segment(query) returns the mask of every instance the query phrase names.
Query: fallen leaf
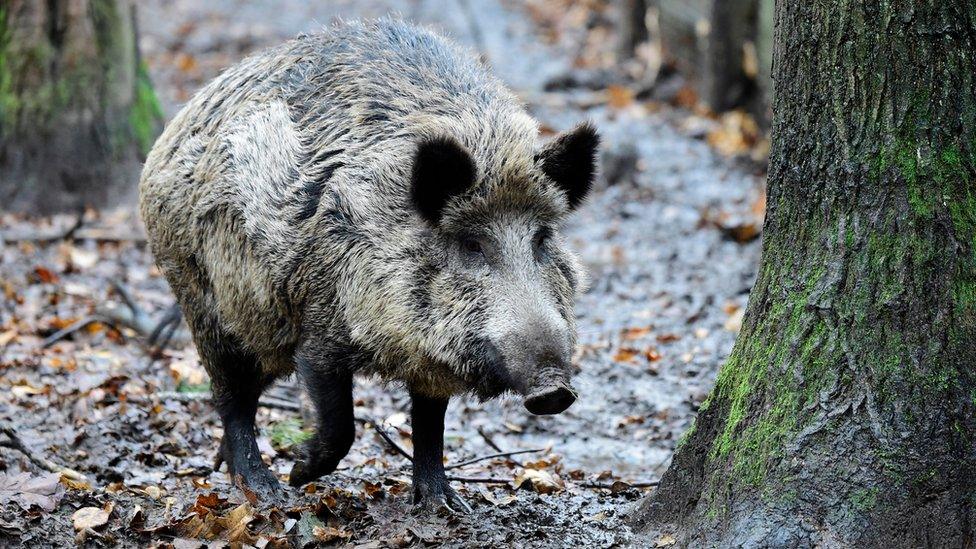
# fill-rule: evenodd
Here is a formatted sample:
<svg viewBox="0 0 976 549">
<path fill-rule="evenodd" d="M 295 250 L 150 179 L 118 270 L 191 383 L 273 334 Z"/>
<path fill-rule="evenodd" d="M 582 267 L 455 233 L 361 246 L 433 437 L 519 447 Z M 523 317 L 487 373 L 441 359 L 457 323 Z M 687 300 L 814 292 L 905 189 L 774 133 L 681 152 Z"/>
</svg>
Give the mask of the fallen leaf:
<svg viewBox="0 0 976 549">
<path fill-rule="evenodd" d="M 69 251 L 68 255 L 72 266 L 81 269 L 88 269 L 97 264 L 99 257 L 97 253 L 93 251 L 85 250 L 72 246 Z"/>
<path fill-rule="evenodd" d="M 39 281 L 43 283 L 57 283 L 59 280 L 58 276 L 53 272 L 45 267 L 41 266 L 34 267 L 34 273 Z"/>
<path fill-rule="evenodd" d="M 652 348 L 647 348 L 643 353 L 648 362 L 654 362 L 660 360 L 663 356 L 656 349 Z"/>
<path fill-rule="evenodd" d="M 727 318 L 724 324 L 724 328 L 728 331 L 738 333 L 741 329 L 744 316 L 744 309 L 738 309 Z"/>
<path fill-rule="evenodd" d="M 666 334 L 661 334 L 657 336 L 656 340 L 660 343 L 667 343 L 680 340 L 682 338 L 678 335 L 673 333 L 664 333 Z"/>
<path fill-rule="evenodd" d="M 676 539 L 673 535 L 669 534 L 665 534 L 656 540 L 655 545 L 656 548 L 669 547 L 675 545 Z"/>
<path fill-rule="evenodd" d="M 227 500 L 219 497 L 218 493 L 212 492 L 208 494 L 198 496 L 195 504 L 192 509 L 195 512 L 199 514 L 204 514 L 212 510 L 214 510 L 222 506 L 227 502 Z"/>
<path fill-rule="evenodd" d="M 107 523 L 112 509 L 110 505 L 107 510 L 103 508 L 95 507 L 84 507 L 79 509 L 72 514 L 72 521 L 75 531 L 81 531 L 88 529 L 95 529 Z"/>
<path fill-rule="evenodd" d="M 650 326 L 645 327 L 627 328 L 622 331 L 621 335 L 623 340 L 632 340 L 639 339 L 647 335 L 652 331 Z"/>
<path fill-rule="evenodd" d="M 480 494 L 486 501 L 497 507 L 501 507 L 506 506 L 518 500 L 517 495 L 511 494 L 507 494 L 500 497 L 496 496 L 488 490 L 483 490 Z"/>
<path fill-rule="evenodd" d="M 622 347 L 614 354 L 613 359 L 615 362 L 632 363 L 635 359 L 640 353 L 638 349 L 627 347 Z"/>
<path fill-rule="evenodd" d="M 608 105 L 613 108 L 620 109 L 630 106 L 634 102 L 635 94 L 633 90 L 624 86 L 616 85 L 610 85 L 606 90 Z"/>
<path fill-rule="evenodd" d="M 70 476 L 61 475 L 60 480 L 61 484 L 67 488 L 73 490 L 91 491 L 93 486 L 87 481 L 69 477 Z"/>
<path fill-rule="evenodd" d="M 331 543 L 340 540 L 346 541 L 352 537 L 352 533 L 344 530 L 328 526 L 315 526 L 312 530 L 312 534 L 316 541 L 324 543 Z"/>
<path fill-rule="evenodd" d="M 514 485 L 516 489 L 520 489 L 523 485 L 531 488 L 535 491 L 542 494 L 546 494 L 558 492 L 564 490 L 564 483 L 559 477 L 549 471 L 534 469 L 525 469 L 517 474 L 514 479 Z"/>
<path fill-rule="evenodd" d="M 756 144 L 761 134 L 757 123 L 749 114 L 741 110 L 734 110 L 725 113 L 721 116 L 719 125 L 706 135 L 706 141 L 723 155 L 728 156 L 735 156 L 748 153 L 752 146 Z"/>
<path fill-rule="evenodd" d="M 16 338 L 18 334 L 17 330 L 11 329 L 0 334 L 0 348 L 3 348 Z"/>
<path fill-rule="evenodd" d="M 367 481 L 363 481 L 364 487 L 363 491 L 366 496 L 373 499 L 378 499 L 383 497 L 385 493 L 383 486 L 379 483 L 372 483 Z"/>
<path fill-rule="evenodd" d="M 53 511 L 63 496 L 64 490 L 60 483 L 61 474 L 57 473 L 49 473 L 34 478 L 28 473 L 22 472 L 17 474 L 9 475 L 5 473 L 0 473 L 0 504 L 5 504 L 11 502 L 18 504 L 23 510 L 28 510 L 33 504 L 45 511 Z"/>
</svg>

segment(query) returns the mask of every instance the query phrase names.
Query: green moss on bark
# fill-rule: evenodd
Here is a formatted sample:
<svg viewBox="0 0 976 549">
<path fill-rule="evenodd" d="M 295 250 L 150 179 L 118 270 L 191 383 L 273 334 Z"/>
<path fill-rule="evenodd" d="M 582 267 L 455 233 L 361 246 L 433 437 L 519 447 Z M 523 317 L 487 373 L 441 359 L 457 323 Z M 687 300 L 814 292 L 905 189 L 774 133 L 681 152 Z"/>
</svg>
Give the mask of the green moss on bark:
<svg viewBox="0 0 976 549">
<path fill-rule="evenodd" d="M 144 63 L 141 63 L 137 72 L 135 100 L 129 115 L 129 125 L 143 155 L 148 154 L 159 132 L 163 119 L 163 114 Z"/>
</svg>

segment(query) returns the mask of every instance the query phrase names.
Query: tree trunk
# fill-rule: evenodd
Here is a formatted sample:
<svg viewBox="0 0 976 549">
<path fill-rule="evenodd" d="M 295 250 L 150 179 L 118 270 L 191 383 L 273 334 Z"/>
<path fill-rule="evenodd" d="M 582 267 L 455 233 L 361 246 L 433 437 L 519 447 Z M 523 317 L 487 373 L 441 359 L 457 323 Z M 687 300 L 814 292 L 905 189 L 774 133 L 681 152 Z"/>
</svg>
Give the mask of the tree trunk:
<svg viewBox="0 0 976 549">
<path fill-rule="evenodd" d="M 768 204 L 761 266 L 738 340 L 694 426 L 682 441 L 661 484 L 634 515 L 635 523 L 651 534 L 674 534 L 682 545 L 775 546 L 969 547 L 974 543 L 973 509 L 976 501 L 976 265 L 976 4 L 969 0 L 921 0 L 809 2 L 776 1 L 774 116 Z"/>
<path fill-rule="evenodd" d="M 86 205 L 107 206 L 131 197 L 135 190 L 141 161 L 161 127 L 162 115 L 144 66 L 140 61 L 137 49 L 134 9 L 128 0 L 5 0 L 0 5 L 0 185 L 0 209 L 41 213 L 77 208 Z"/>
</svg>

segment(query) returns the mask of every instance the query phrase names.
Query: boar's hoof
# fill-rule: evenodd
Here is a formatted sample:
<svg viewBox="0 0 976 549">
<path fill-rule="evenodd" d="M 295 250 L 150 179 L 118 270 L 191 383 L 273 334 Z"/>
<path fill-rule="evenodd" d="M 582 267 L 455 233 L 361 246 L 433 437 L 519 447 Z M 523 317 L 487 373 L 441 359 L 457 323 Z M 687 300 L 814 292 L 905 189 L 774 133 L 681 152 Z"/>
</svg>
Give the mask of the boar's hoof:
<svg viewBox="0 0 976 549">
<path fill-rule="evenodd" d="M 233 483 L 241 490 L 252 505 L 258 502 L 266 504 L 274 504 L 279 502 L 282 496 L 281 488 L 278 481 L 268 468 L 262 465 L 258 467 L 239 469 L 232 473 Z"/>
<path fill-rule="evenodd" d="M 414 480 L 414 503 L 420 505 L 422 509 L 437 511 L 438 509 L 445 508 L 453 513 L 466 514 L 471 513 L 472 509 L 468 503 L 451 488 L 446 480 L 439 482 L 435 482 L 436 486 Z"/>
<path fill-rule="evenodd" d="M 576 394 L 568 388 L 561 386 L 555 386 L 551 387 L 547 387 L 526 397 L 524 404 L 525 408 L 534 415 L 546 415 L 559 414 L 571 406 L 576 401 Z"/>
<path fill-rule="evenodd" d="M 297 487 L 316 480 L 331 473 L 335 470 L 338 460 L 330 460 L 326 461 L 309 457 L 295 462 L 289 474 L 289 485 Z"/>
</svg>

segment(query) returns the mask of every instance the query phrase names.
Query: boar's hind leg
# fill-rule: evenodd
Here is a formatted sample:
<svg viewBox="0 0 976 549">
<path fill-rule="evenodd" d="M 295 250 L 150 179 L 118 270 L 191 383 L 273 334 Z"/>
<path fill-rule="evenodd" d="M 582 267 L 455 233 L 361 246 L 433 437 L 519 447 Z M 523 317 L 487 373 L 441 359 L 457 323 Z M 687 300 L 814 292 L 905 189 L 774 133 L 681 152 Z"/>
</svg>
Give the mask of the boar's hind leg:
<svg viewBox="0 0 976 549">
<path fill-rule="evenodd" d="M 443 443 L 444 419 L 449 399 L 428 397 L 411 390 L 412 407 L 411 412 L 414 451 L 413 460 L 413 490 L 415 503 L 438 506 L 445 505 L 455 512 L 470 512 L 471 508 L 449 485 L 443 463 Z"/>
<path fill-rule="evenodd" d="M 221 346 L 218 351 L 210 352 L 201 348 L 201 354 L 211 375 L 214 403 L 224 425 L 224 436 L 221 442 L 221 458 L 226 464 L 233 483 L 246 493 L 252 492 L 263 502 L 273 501 L 280 493 L 279 483 L 263 462 L 257 444 L 255 434 L 255 415 L 260 394 L 271 380 L 262 374 L 258 361 L 251 355 Z"/>
<path fill-rule="evenodd" d="M 342 458 L 346 456 L 353 442 L 355 435 L 352 389 L 352 374 L 350 370 L 336 371 L 319 367 L 303 358 L 297 361 L 298 373 L 304 383 L 309 396 L 314 403 L 316 419 L 316 433 L 304 446 L 303 457 L 294 464 L 289 476 L 289 485 L 299 486 L 333 472 Z"/>
</svg>

